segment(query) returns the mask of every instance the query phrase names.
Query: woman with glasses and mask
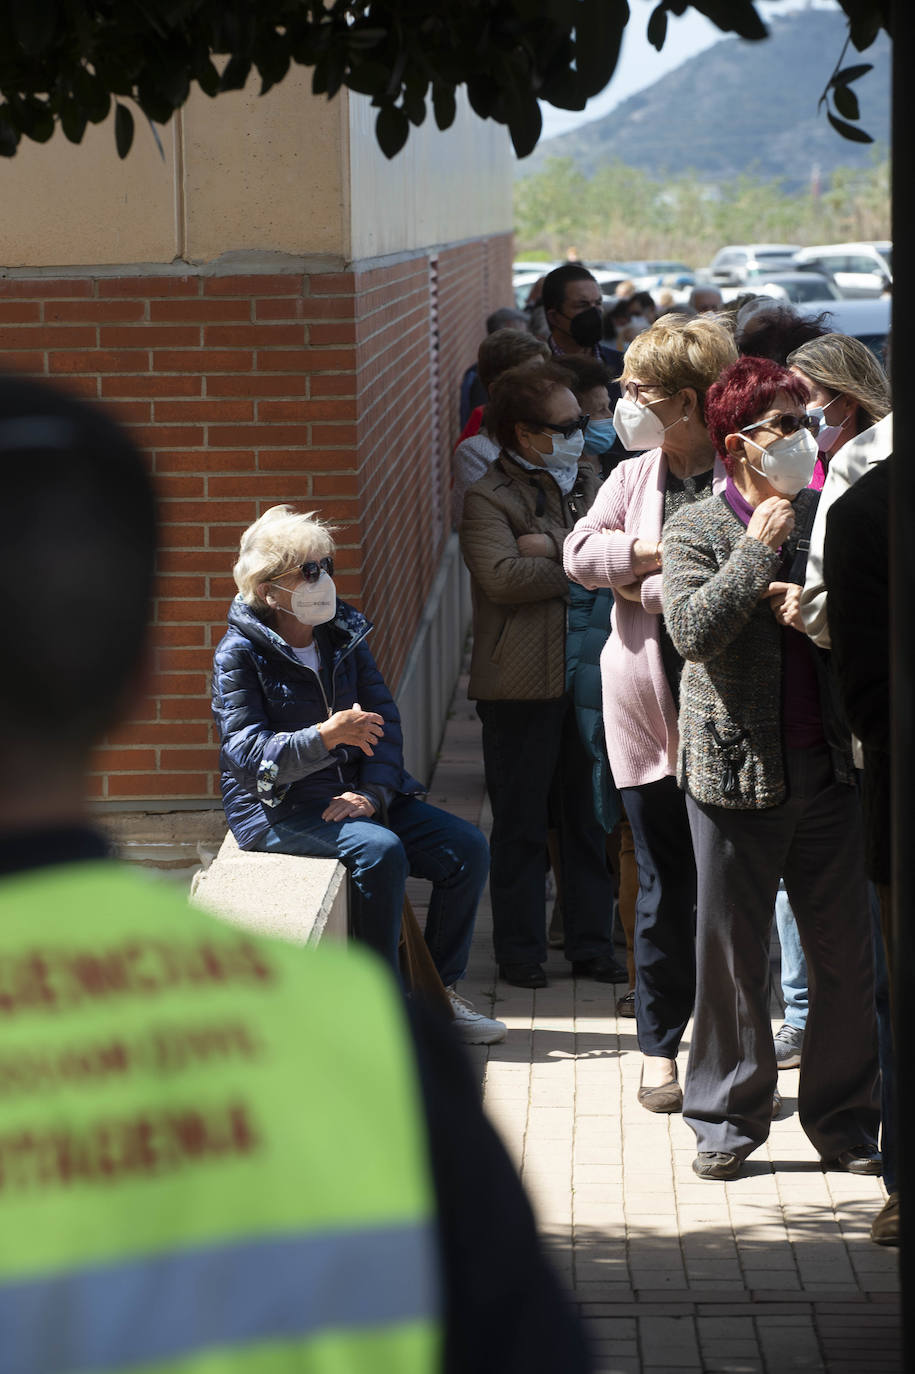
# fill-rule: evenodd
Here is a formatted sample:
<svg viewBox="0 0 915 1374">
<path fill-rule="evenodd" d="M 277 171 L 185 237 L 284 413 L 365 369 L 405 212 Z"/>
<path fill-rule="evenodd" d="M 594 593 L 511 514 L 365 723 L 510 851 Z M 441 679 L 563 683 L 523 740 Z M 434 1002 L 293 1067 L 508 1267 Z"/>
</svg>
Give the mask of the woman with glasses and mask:
<svg viewBox="0 0 915 1374">
<path fill-rule="evenodd" d="M 697 996 L 682 1110 L 698 1141 L 694 1170 L 703 1179 L 730 1179 L 768 1137 L 778 1070 L 769 1017 L 769 938 L 779 877 L 783 877 L 809 963 L 810 1003 L 798 1096 L 799 1121 L 826 1166 L 859 1174 L 879 1174 L 877 1076 L 872 957 L 860 818 L 851 756 L 827 744 L 815 652 L 803 630 L 792 569 L 814 492 L 807 490 L 816 463 L 819 417 L 807 413 L 808 389 L 802 378 L 768 360 L 745 357 L 727 370 L 705 399 L 710 436 L 729 474 L 722 496 L 681 511 L 664 534 L 663 612 L 674 646 L 686 661 L 681 684 L 679 782 L 684 787 L 697 867 Z"/>
<path fill-rule="evenodd" d="M 675 778 L 678 746 L 677 703 L 682 660 L 670 640 L 661 612 L 661 580 L 666 522 L 685 504 L 702 501 L 712 493 L 715 451 L 704 421 L 704 400 L 709 387 L 737 355 L 729 330 L 710 319 L 664 316 L 629 345 L 622 378 L 623 396 L 614 410 L 613 426 L 627 448 L 647 451 L 616 466 L 592 507 L 564 543 L 567 575 L 588 588 L 613 587 L 612 631 L 600 659 L 608 758 L 632 831 L 639 876 L 634 942 L 636 1026 L 643 1059 L 638 1100 L 648 1111 L 668 1113 L 683 1105 L 675 1058 L 693 1006 L 695 870 L 685 806 Z"/>
<path fill-rule="evenodd" d="M 592 464 L 580 461 L 588 422 L 568 385 L 569 375 L 556 365 L 535 363 L 510 369 L 493 386 L 486 422 L 501 451 L 492 466 L 466 493 L 460 533 L 462 552 L 472 579 L 474 637 L 468 693 L 481 719 L 485 774 L 493 815 L 490 880 L 495 952 L 502 978 L 518 987 L 545 987 L 546 930 L 545 895 L 548 813 L 558 831 L 565 948 L 574 975 L 610 982 L 627 977 L 613 957 L 611 934 L 613 889 L 605 858 L 605 834 L 594 814 L 590 760 L 582 744 L 566 682 L 566 618 L 569 587 L 562 566 L 563 539 L 594 499 L 600 481 Z"/>
<path fill-rule="evenodd" d="M 338 858 L 349 871 L 353 931 L 396 969 L 407 874 L 429 879 L 433 884 L 425 935 L 430 953 L 447 991 L 459 1034 L 467 1043 L 491 1043 L 504 1037 L 505 1025 L 477 1014 L 455 991 L 466 970 L 478 902 L 489 866 L 486 840 L 476 827 L 420 800 L 423 787 L 404 770 L 399 712 L 365 642 L 372 623 L 336 595 L 332 530 L 317 517 L 281 505 L 270 509 L 244 532 L 233 576 L 239 591 L 228 612 L 228 630 L 214 654 L 213 709 L 219 731 L 222 796 L 228 824 L 242 850 Z"/>
</svg>

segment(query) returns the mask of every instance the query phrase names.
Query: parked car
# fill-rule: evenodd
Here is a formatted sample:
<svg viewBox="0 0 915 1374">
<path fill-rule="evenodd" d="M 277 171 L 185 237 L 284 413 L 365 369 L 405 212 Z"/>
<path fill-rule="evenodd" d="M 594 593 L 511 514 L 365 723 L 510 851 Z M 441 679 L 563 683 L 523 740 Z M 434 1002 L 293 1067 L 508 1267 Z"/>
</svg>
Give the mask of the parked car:
<svg viewBox="0 0 915 1374">
<path fill-rule="evenodd" d="M 747 275 L 746 288 L 760 294 L 795 303 L 827 299 L 842 299 L 842 293 L 829 277 L 814 271 L 801 271 L 770 273 L 760 270 Z"/>
<path fill-rule="evenodd" d="M 878 297 L 892 281 L 892 244 L 887 241 L 862 242 L 815 246 L 799 249 L 795 256 L 796 263 L 831 275 L 843 296 L 850 298 Z"/>
<path fill-rule="evenodd" d="M 682 262 L 670 260 L 644 260 L 627 263 L 630 278 L 639 290 L 651 290 L 662 287 L 691 287 L 695 281 L 695 275 L 692 268 Z"/>
<path fill-rule="evenodd" d="M 703 275 L 707 281 L 719 286 L 737 286 L 746 284 L 748 273 L 761 271 L 772 272 L 795 270 L 794 256 L 798 250 L 798 245 L 774 244 L 728 245 L 719 251 Z"/>
<path fill-rule="evenodd" d="M 832 331 L 849 335 L 858 339 L 868 347 L 881 364 L 885 365 L 885 352 L 890 329 L 892 301 L 889 297 L 867 299 L 827 299 L 803 302 L 803 315 L 816 317 L 825 314 L 824 326 Z"/>
<path fill-rule="evenodd" d="M 528 296 L 532 286 L 543 276 L 560 264 L 557 260 L 545 261 L 518 261 L 513 263 L 512 276 L 513 293 L 516 307 L 522 309 L 526 305 Z"/>
</svg>

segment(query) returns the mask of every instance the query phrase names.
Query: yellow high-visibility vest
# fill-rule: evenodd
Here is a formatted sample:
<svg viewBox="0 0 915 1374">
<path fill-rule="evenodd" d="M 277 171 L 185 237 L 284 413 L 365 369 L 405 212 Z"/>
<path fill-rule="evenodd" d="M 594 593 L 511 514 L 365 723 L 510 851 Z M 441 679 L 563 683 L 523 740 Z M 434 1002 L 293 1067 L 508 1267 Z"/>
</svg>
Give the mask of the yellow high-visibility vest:
<svg viewBox="0 0 915 1374">
<path fill-rule="evenodd" d="M 28 871 L 0 880 L 0 1374 L 64 1374 L 135 1369 L 200 1374 L 351 1374 L 428 1374 L 440 1368 L 442 1339 L 433 1193 L 418 1083 L 399 993 L 380 963 L 356 948 L 306 950 L 254 937 L 191 908 L 161 879 L 113 862 L 89 861 Z"/>
</svg>

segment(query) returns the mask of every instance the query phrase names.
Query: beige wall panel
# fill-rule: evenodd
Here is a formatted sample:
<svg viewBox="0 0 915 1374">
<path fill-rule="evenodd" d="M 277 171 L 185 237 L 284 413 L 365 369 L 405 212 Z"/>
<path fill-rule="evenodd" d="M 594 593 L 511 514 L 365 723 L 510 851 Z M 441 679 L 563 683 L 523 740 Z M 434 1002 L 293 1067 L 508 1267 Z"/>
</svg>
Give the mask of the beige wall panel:
<svg viewBox="0 0 915 1374">
<path fill-rule="evenodd" d="M 71 144 L 59 130 L 43 145 L 23 139 L 14 159 L 0 159 L 0 266 L 8 268 L 170 262 L 177 253 L 173 127 L 159 130 L 166 158 L 163 163 L 147 122 L 138 115 L 134 147 L 124 162 L 116 154 L 112 117 L 100 126 L 88 126 L 81 145 Z"/>
<path fill-rule="evenodd" d="M 455 122 L 448 131 L 438 131 L 430 108 L 423 126 L 411 129 L 407 144 L 391 162 L 382 154 L 375 140 L 374 125 L 377 112 L 366 97 L 350 95 L 350 191 L 352 230 L 350 257 L 357 260 L 512 230 L 512 153 L 506 127 L 476 118 L 461 92 Z"/>
<path fill-rule="evenodd" d="M 195 90 L 184 113 L 186 256 L 193 261 L 207 261 L 222 253 L 239 250 L 284 252 L 295 255 L 327 254 L 342 255 L 345 249 L 346 189 L 343 174 L 347 128 L 345 98 L 331 101 L 310 94 L 311 72 L 294 66 L 284 81 L 261 98 L 256 94 L 261 81 L 253 77 L 245 91 L 222 94 L 213 101 Z"/>
</svg>

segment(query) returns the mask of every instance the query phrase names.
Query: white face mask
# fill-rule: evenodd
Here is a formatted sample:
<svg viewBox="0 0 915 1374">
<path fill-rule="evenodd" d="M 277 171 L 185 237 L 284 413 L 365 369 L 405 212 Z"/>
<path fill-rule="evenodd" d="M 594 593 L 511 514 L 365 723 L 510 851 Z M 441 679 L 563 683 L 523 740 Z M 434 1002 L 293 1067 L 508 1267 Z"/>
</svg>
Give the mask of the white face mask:
<svg viewBox="0 0 915 1374">
<path fill-rule="evenodd" d="M 839 438 L 844 427 L 844 423 L 837 425 L 826 424 L 825 413 L 838 397 L 833 397 L 825 407 L 811 406 L 807 408 L 808 415 L 815 416 L 820 419 L 820 428 L 815 438 L 819 452 L 827 452 Z"/>
<path fill-rule="evenodd" d="M 613 427 L 627 450 L 645 450 L 661 447 L 666 432 L 676 424 L 686 420 L 686 415 L 680 417 L 670 425 L 664 426 L 659 417 L 648 407 L 659 402 L 652 402 L 641 405 L 623 396 L 616 404 L 613 416 Z"/>
<path fill-rule="evenodd" d="M 639 332 L 643 332 L 650 327 L 650 321 L 643 315 L 630 315 L 628 323 L 630 327 Z"/>
<path fill-rule="evenodd" d="M 777 492 L 790 498 L 795 496 L 809 484 L 812 478 L 818 452 L 816 441 L 807 429 L 802 428 L 791 436 L 780 438 L 766 449 L 745 435 L 741 437 L 762 453 L 761 467 L 749 464 L 755 471 L 764 477 Z"/>
<path fill-rule="evenodd" d="M 326 571 L 322 570 L 316 582 L 301 581 L 290 593 L 291 605 L 289 610 L 281 606 L 276 608 L 290 614 L 303 624 L 311 626 L 321 625 L 333 619 L 336 611 L 337 592 L 334 581 Z"/>
</svg>

